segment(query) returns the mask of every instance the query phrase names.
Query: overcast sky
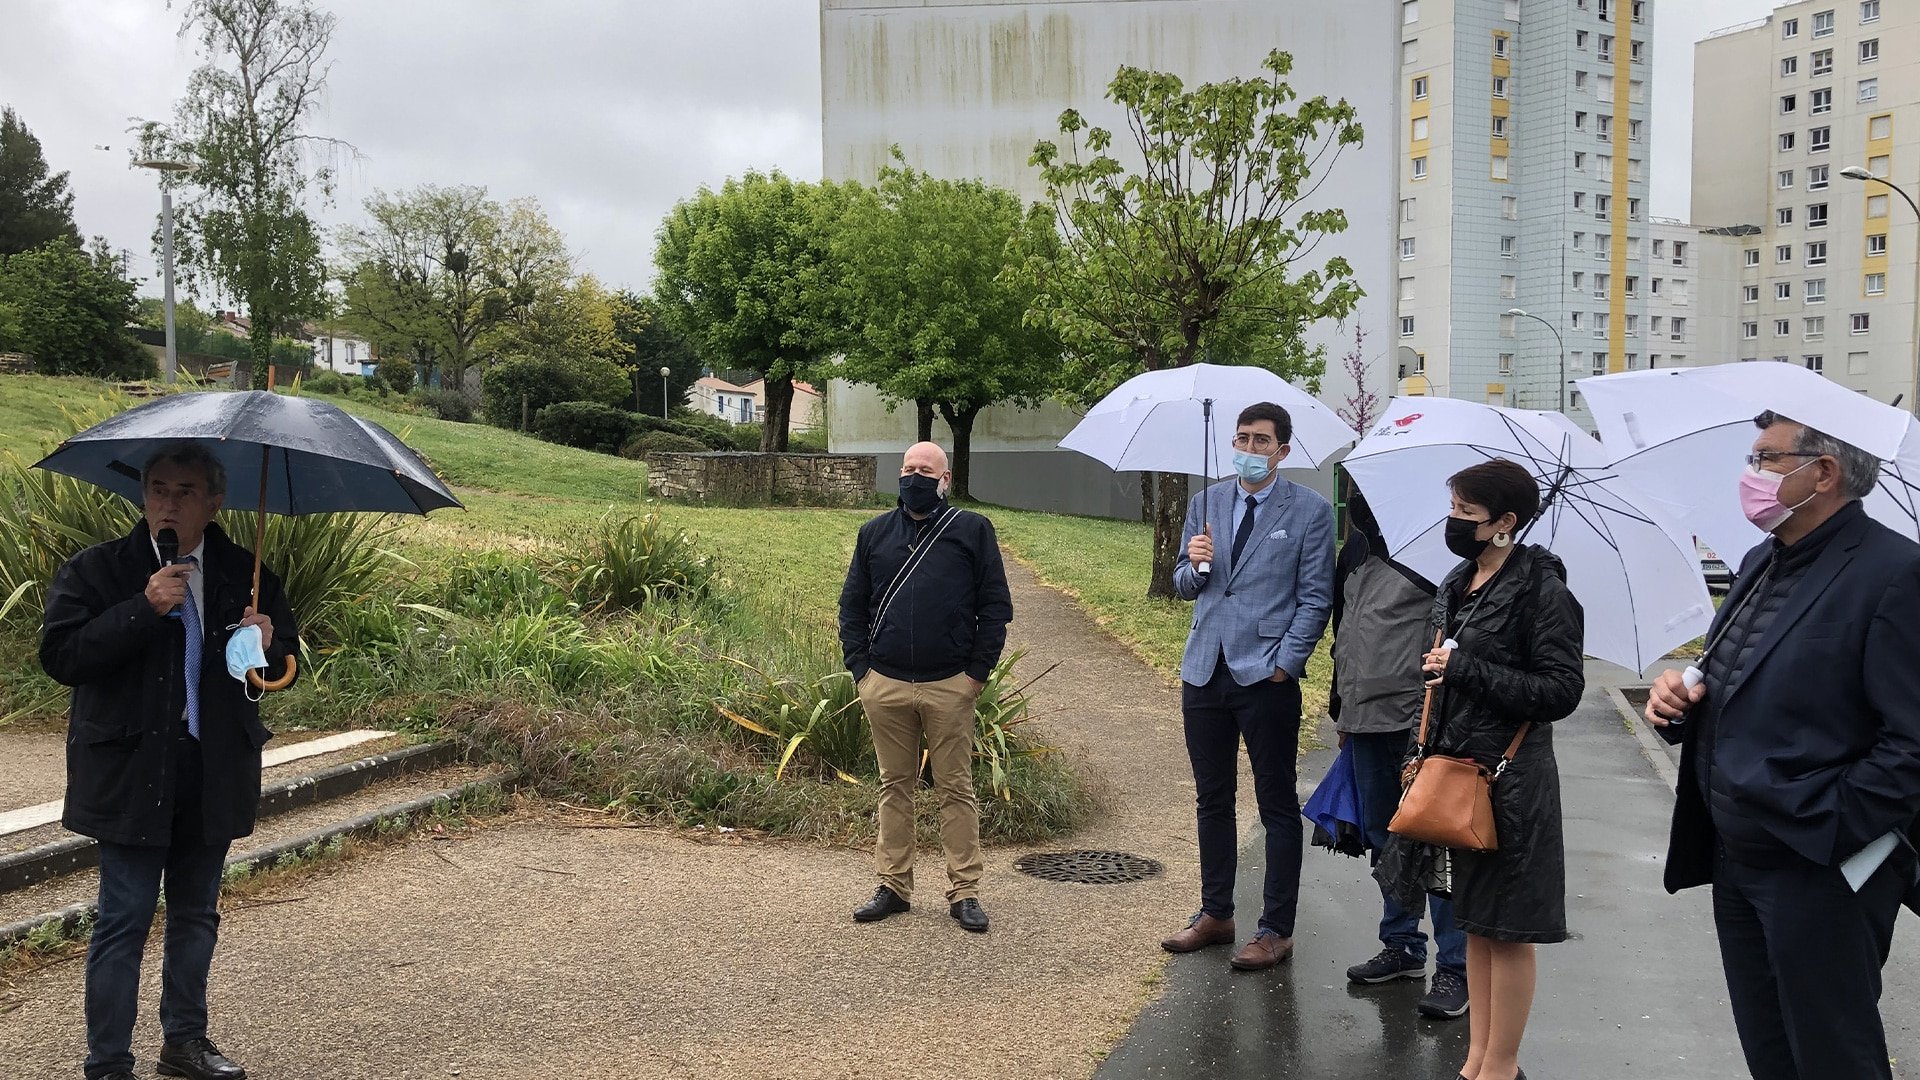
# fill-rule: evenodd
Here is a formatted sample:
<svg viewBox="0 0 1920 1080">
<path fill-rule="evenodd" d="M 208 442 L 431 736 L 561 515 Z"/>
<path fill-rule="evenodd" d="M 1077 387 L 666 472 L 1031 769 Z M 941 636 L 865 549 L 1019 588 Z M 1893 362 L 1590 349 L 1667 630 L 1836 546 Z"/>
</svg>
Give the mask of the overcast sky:
<svg viewBox="0 0 1920 1080">
<path fill-rule="evenodd" d="M 653 230 L 676 199 L 749 168 L 776 168 L 811 179 L 821 170 L 818 0 L 322 0 L 337 17 L 327 94 L 310 130 L 350 141 L 362 156 L 345 167 L 332 209 L 317 211 L 329 226 L 354 219 L 368 194 L 426 184 L 484 184 L 496 198 L 535 196 L 567 237 L 580 265 L 613 286 L 643 287 L 650 278 Z M 165 0 L 0 0 L 0 103 L 11 105 L 41 141 L 52 169 L 70 171 L 79 228 L 129 250 L 135 275 L 156 277 L 149 241 L 159 201 L 152 174 L 127 168 L 131 118 L 168 118 L 197 61 Z M 1652 212 L 1685 218 L 1688 202 L 1692 42 L 1719 27 L 1766 15 L 1776 0 L 1656 0 Z"/>
</svg>

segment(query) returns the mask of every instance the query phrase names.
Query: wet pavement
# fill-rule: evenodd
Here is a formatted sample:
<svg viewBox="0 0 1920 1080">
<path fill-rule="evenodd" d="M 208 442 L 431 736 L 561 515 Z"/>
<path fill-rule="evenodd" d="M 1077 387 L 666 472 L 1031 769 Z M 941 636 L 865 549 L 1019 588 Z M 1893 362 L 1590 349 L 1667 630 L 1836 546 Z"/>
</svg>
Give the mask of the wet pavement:
<svg viewBox="0 0 1920 1080">
<path fill-rule="evenodd" d="M 1540 947 L 1538 991 L 1521 1059 L 1532 1080 L 1584 1080 L 1633 1076 L 1686 1080 L 1746 1076 L 1729 1012 L 1706 889 L 1667 896 L 1660 883 L 1672 797 L 1601 686 L 1592 683 L 1580 711 L 1555 726 L 1568 860 L 1569 943 Z M 1096 1072 L 1096 1080 L 1227 1080 L 1271 1078 L 1451 1080 L 1465 1056 L 1466 1021 L 1427 1021 L 1414 1010 L 1426 984 L 1409 980 L 1368 988 L 1349 987 L 1343 970 L 1377 952 L 1378 893 L 1364 862 L 1309 847 L 1304 865 L 1295 958 L 1274 973 L 1244 974 L 1230 971 L 1225 948 L 1171 959 L 1163 991 Z M 1905 912 L 1886 974 L 1883 1008 L 1896 1061 L 1920 1052 L 1920 924 Z M 1257 830 L 1242 855 L 1237 907 L 1248 934 L 1257 920 L 1262 842 Z M 1303 791 L 1332 762 L 1330 750 L 1303 760 Z"/>
</svg>

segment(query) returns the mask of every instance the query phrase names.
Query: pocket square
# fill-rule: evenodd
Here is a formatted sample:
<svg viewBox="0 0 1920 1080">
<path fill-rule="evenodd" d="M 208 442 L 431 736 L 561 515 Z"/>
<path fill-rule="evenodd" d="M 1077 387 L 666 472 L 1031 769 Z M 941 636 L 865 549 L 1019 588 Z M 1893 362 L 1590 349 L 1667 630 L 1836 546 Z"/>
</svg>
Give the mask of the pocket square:
<svg viewBox="0 0 1920 1080">
<path fill-rule="evenodd" d="M 1288 535 L 1286 529 L 1279 529 L 1269 534 L 1268 538 L 1282 540 L 1287 539 Z"/>
</svg>

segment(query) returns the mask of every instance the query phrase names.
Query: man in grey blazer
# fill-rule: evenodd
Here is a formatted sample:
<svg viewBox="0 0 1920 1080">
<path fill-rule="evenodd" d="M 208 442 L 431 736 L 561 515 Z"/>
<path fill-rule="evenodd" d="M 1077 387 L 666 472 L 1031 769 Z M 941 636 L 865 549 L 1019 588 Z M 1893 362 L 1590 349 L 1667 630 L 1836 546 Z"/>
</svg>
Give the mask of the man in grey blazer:
<svg viewBox="0 0 1920 1080">
<path fill-rule="evenodd" d="M 1183 930 L 1162 942 L 1168 952 L 1187 952 L 1235 941 L 1234 896 L 1238 840 L 1235 810 L 1239 744 L 1245 740 L 1266 840 L 1264 907 L 1256 934 L 1230 958 L 1235 970 L 1269 969 L 1292 956 L 1304 832 L 1295 785 L 1302 702 L 1300 680 L 1330 617 L 1334 564 L 1333 515 L 1325 497 L 1277 476 L 1274 468 L 1290 453 L 1291 418 L 1282 406 L 1265 402 L 1248 407 L 1238 418 L 1234 443 L 1235 479 L 1210 486 L 1191 501 L 1184 526 L 1185 558 L 1174 567 L 1173 583 L 1180 596 L 1197 602 L 1181 668 L 1185 735 L 1195 779 L 1202 907 Z"/>
</svg>

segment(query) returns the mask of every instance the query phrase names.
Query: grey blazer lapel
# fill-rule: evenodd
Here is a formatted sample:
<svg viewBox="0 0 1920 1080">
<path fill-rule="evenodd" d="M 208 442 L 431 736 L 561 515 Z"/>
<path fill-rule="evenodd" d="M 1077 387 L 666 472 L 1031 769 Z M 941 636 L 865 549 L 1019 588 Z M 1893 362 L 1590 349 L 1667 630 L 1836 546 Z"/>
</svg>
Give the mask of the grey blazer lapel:
<svg viewBox="0 0 1920 1080">
<path fill-rule="evenodd" d="M 1256 552 L 1272 530 L 1274 525 L 1284 514 L 1294 495 L 1294 485 L 1284 479 L 1276 478 L 1274 490 L 1260 506 L 1255 518 L 1254 529 L 1239 559 L 1233 562 L 1229 579 L 1229 584 L 1236 580 L 1242 568 L 1252 563 Z M 1233 527 L 1239 527 L 1237 518 Z"/>
</svg>

